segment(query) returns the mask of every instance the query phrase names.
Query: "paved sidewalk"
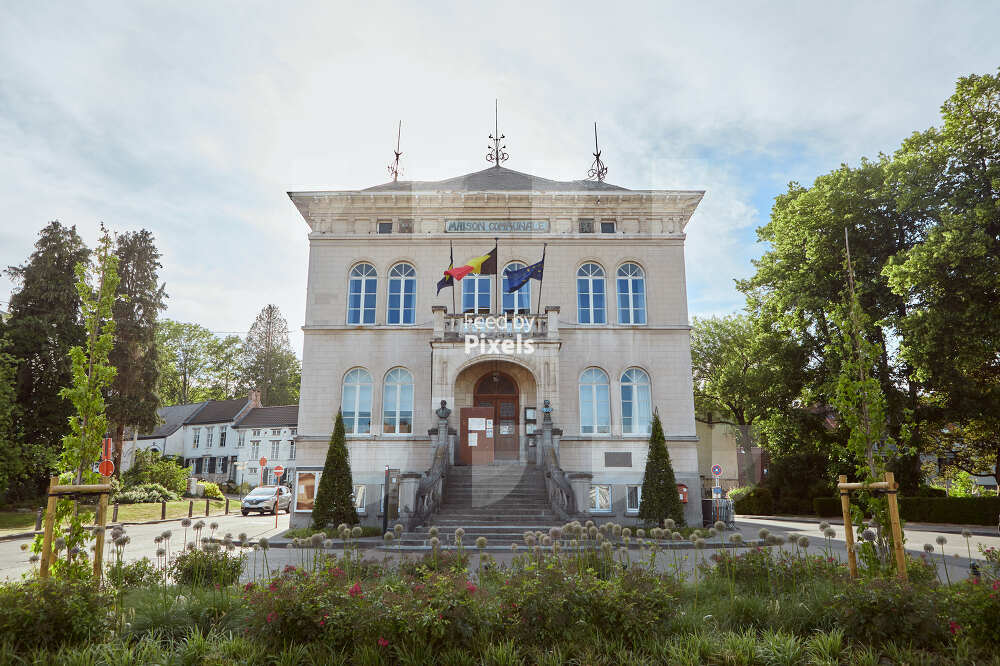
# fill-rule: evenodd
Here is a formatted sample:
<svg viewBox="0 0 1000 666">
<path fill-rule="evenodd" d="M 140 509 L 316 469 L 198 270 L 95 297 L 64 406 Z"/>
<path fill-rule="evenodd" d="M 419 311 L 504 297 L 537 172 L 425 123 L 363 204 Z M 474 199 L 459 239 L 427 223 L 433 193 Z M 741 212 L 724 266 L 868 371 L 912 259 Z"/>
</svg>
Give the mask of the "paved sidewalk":
<svg viewBox="0 0 1000 666">
<path fill-rule="evenodd" d="M 1000 536 L 1000 527 L 996 526 L 950 524 L 946 523 L 927 523 L 904 521 L 904 528 L 927 532 L 938 532 L 950 534 L 961 534 L 963 528 L 973 535 L 995 537 Z M 843 518 L 822 518 L 814 516 L 792 516 L 788 515 L 770 516 L 737 515 L 737 520 L 747 519 L 752 520 L 763 520 L 796 523 L 814 523 L 827 522 L 833 525 L 843 526 Z"/>
</svg>

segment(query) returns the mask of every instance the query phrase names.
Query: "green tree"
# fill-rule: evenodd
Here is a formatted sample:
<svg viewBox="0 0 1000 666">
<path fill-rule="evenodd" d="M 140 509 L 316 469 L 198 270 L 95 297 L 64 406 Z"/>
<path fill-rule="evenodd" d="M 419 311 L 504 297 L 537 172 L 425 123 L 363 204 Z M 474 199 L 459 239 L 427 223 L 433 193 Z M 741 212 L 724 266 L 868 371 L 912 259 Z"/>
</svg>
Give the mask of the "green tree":
<svg viewBox="0 0 1000 666">
<path fill-rule="evenodd" d="M 181 493 L 186 492 L 187 480 L 191 473 L 191 469 L 180 466 L 175 460 L 162 458 L 159 452 L 145 449 L 137 449 L 135 453 L 133 462 L 128 471 L 122 473 L 122 481 L 125 488 L 146 483 L 157 483 L 174 492 Z"/>
<path fill-rule="evenodd" d="M 165 287 L 159 283 L 158 270 L 161 266 L 152 234 L 147 230 L 123 233 L 117 238 L 116 251 L 120 280 L 113 309 L 115 328 L 114 346 L 109 358 L 117 371 L 108 396 L 108 415 L 112 426 L 113 458 L 116 474 L 120 474 L 122 446 L 126 426 L 130 426 L 141 432 L 151 431 L 157 424 L 157 409 L 160 403 L 157 393 L 158 365 L 156 338 L 158 313 L 165 307 Z"/>
<path fill-rule="evenodd" d="M 0 504 L 5 501 L 11 488 L 16 488 L 26 482 L 30 482 L 31 473 L 45 467 L 45 460 L 34 460 L 29 449 L 25 444 L 22 434 L 17 428 L 17 406 L 15 389 L 16 359 L 5 351 L 7 344 L 6 340 L 0 336 L 0 451 L 4 451 L 5 463 L 0 468 Z"/>
<path fill-rule="evenodd" d="M 3 328 L 9 343 L 7 351 L 17 364 L 14 388 L 16 408 L 12 414 L 14 430 L 28 448 L 22 460 L 27 466 L 19 477 L 11 477 L 7 495 L 10 500 L 35 496 L 47 486 L 49 472 L 56 464 L 63 436 L 67 433 L 72 404 L 60 396 L 60 389 L 71 382 L 70 347 L 84 343 L 84 329 L 80 314 L 80 301 L 75 285 L 74 266 L 88 259 L 89 251 L 73 227 L 66 227 L 54 220 L 41 230 L 33 252 L 24 265 L 8 267 L 6 273 L 18 287 L 11 297 L 10 318 Z"/>
<path fill-rule="evenodd" d="M 231 335 L 221 338 L 217 337 L 209 343 L 208 356 L 209 357 L 206 380 L 206 389 L 211 399 L 222 400 L 234 399 L 246 394 L 241 391 L 239 383 L 241 370 L 242 340 L 237 336 Z"/>
<path fill-rule="evenodd" d="M 316 495 L 312 515 L 313 525 L 317 530 L 342 523 L 353 525 L 359 523 L 353 499 L 353 483 L 342 415 L 339 410 L 328 448 L 327 456 Z"/>
<path fill-rule="evenodd" d="M 789 334 L 778 331 L 762 320 L 745 315 L 732 315 L 726 317 L 694 318 L 692 322 L 691 350 L 695 403 L 698 413 L 718 415 L 736 429 L 739 445 L 749 454 L 755 444 L 755 427 L 770 416 L 788 410 L 801 392 L 807 359 L 804 350 Z M 752 457 L 748 455 L 741 459 L 747 461 L 738 472 L 741 483 L 752 482 Z"/>
<path fill-rule="evenodd" d="M 661 525 L 664 519 L 671 518 L 679 525 L 684 525 L 683 507 L 679 495 L 676 481 L 659 416 L 654 412 L 642 487 L 639 517 L 647 523 Z"/>
<path fill-rule="evenodd" d="M 244 390 L 255 389 L 260 390 L 262 405 L 267 406 L 298 403 L 301 367 L 289 343 L 287 322 L 276 305 L 270 304 L 262 309 L 247 335 L 243 345 L 242 382 Z"/>
<path fill-rule="evenodd" d="M 168 405 L 193 403 L 208 399 L 204 388 L 211 359 L 211 350 L 216 338 L 207 328 L 193 323 L 184 323 L 167 319 L 157 322 L 156 342 L 159 365 L 159 385 L 157 390 L 161 403 Z"/>
</svg>

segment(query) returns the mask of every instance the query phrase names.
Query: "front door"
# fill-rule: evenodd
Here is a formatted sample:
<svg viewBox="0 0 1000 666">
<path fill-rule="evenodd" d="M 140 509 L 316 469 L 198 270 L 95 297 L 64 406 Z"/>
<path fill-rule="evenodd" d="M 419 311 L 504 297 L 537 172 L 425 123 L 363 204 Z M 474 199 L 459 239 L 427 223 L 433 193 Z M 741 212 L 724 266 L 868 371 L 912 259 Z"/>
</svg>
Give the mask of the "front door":
<svg viewBox="0 0 1000 666">
<path fill-rule="evenodd" d="M 498 460 L 519 460 L 519 430 L 518 425 L 519 397 L 516 383 L 509 376 L 499 373 L 489 373 L 478 382 L 475 392 L 475 407 L 491 409 L 494 426 L 494 457 Z"/>
<path fill-rule="evenodd" d="M 471 408 L 462 408 L 460 412 L 460 443 L 456 458 L 456 465 L 471 465 L 492 463 L 494 459 L 494 413 L 492 408 L 473 407 Z"/>
</svg>

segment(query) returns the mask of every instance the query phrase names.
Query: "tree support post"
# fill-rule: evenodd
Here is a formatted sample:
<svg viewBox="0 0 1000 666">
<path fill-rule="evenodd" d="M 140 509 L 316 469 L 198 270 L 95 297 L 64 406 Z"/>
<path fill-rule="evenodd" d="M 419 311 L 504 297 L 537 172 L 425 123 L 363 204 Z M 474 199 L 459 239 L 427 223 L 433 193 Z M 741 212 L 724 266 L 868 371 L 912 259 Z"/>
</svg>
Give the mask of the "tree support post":
<svg viewBox="0 0 1000 666">
<path fill-rule="evenodd" d="M 105 541 L 105 532 L 108 503 L 108 494 L 102 493 L 99 497 L 97 512 L 97 524 L 99 528 L 96 535 L 94 557 L 94 576 L 99 585 L 103 571 L 103 553 Z"/>
<path fill-rule="evenodd" d="M 839 486 L 840 490 L 842 509 L 845 531 L 845 539 L 848 556 L 850 574 L 852 578 L 857 578 L 857 562 L 854 544 L 853 526 L 850 513 L 850 504 L 849 491 L 844 487 L 847 483 L 847 475 L 839 475 Z"/>
<path fill-rule="evenodd" d="M 205 503 L 205 515 L 207 518 L 210 514 L 210 500 L 206 498 Z"/>
<path fill-rule="evenodd" d="M 53 491 L 60 481 L 57 475 L 50 478 L 50 484 L 44 523 L 43 542 L 39 576 L 44 579 L 48 577 L 52 550 L 53 534 L 57 502 L 57 498 Z"/>
<path fill-rule="evenodd" d="M 906 567 L 906 562 L 897 500 L 898 484 L 894 481 L 894 472 L 885 472 L 885 480 L 888 486 L 887 490 L 888 504 L 895 556 L 897 567 L 897 572 L 904 582 L 908 580 L 908 573 Z"/>
<path fill-rule="evenodd" d="M 193 516 L 193 500 L 189 500 L 189 505 L 188 518 L 192 518 Z"/>
<path fill-rule="evenodd" d="M 845 539 L 847 547 L 851 578 L 857 578 L 857 564 L 850 513 L 850 505 L 849 492 L 853 490 L 883 490 L 887 493 L 891 528 L 897 573 L 904 582 L 908 580 L 902 532 L 897 501 L 898 484 L 896 483 L 892 472 L 886 472 L 882 482 L 867 483 L 863 482 L 848 483 L 846 475 L 840 475 L 838 486 L 841 497 L 845 528 Z"/>
<path fill-rule="evenodd" d="M 165 520 L 166 519 L 166 515 L 167 503 L 165 500 L 161 500 L 161 520 Z"/>
</svg>

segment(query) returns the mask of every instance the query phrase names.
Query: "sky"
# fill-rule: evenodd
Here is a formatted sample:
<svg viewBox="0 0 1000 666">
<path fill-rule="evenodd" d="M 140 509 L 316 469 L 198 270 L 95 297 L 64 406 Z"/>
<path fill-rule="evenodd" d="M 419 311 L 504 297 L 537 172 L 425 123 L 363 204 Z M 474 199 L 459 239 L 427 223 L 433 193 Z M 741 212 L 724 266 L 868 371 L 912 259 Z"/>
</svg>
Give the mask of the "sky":
<svg viewBox="0 0 1000 666">
<path fill-rule="evenodd" d="M 161 251 L 169 318 L 200 323 L 214 331 L 244 334 L 263 305 L 277 303 L 288 320 L 295 350 L 300 355 L 306 291 L 307 226 L 286 196 L 286 191 L 357 189 L 387 181 L 397 123 L 402 118 L 402 179 L 437 180 L 483 169 L 496 98 L 510 158 L 503 166 L 559 181 L 584 178 L 592 160 L 592 123 L 597 120 L 608 182 L 634 189 L 699 189 L 707 194 L 687 227 L 686 255 L 690 313 L 701 316 L 739 311 L 744 302 L 733 281 L 753 274 L 752 260 L 767 248 L 756 242 L 756 228 L 766 223 L 773 200 L 792 180 L 805 184 L 842 164 L 895 150 L 908 134 L 938 124 L 940 107 L 960 75 L 994 72 L 1000 64 L 1000 4 L 988 2 L 500 3 L 174 2 L 0 2 L 0 267 L 24 263 L 40 229 L 52 218 L 73 226 L 93 245 L 102 221 L 114 231 L 150 228 Z M 13 285 L 6 276 L 0 278 L 0 308 L 6 308 Z"/>
</svg>

